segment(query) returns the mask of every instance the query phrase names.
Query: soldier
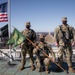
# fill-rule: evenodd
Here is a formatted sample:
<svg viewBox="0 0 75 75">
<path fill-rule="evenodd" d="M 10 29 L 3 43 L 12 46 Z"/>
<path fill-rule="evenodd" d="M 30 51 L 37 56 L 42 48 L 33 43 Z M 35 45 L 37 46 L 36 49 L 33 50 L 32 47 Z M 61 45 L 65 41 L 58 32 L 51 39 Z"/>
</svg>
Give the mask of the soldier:
<svg viewBox="0 0 75 75">
<path fill-rule="evenodd" d="M 26 53 L 28 53 L 30 57 L 31 70 L 34 70 L 34 66 L 33 55 L 33 46 L 26 38 L 23 43 L 21 45 L 22 59 L 22 63 L 21 61 L 22 64 L 20 68 L 20 70 L 23 70 L 24 68 L 24 66 L 26 62 L 25 56 L 26 58 Z M 30 22 L 26 22 L 26 29 L 22 31 L 22 34 L 26 36 L 24 37 L 26 37 L 32 41 L 33 42 L 34 42 L 36 38 L 36 34 L 34 30 L 30 29 L 31 25 L 30 26 Z"/>
<path fill-rule="evenodd" d="M 65 18 L 62 18 L 62 24 L 55 29 L 54 35 L 55 41 L 55 45 L 58 46 L 58 47 L 60 51 L 59 50 L 60 53 L 59 60 L 58 64 L 61 65 L 62 61 L 62 57 L 65 51 L 65 53 L 67 58 L 66 59 L 69 69 L 71 72 L 75 72 L 75 71 L 72 67 L 72 47 L 74 44 L 74 28 L 71 26 L 67 24 L 67 17 L 63 17 Z"/>
<path fill-rule="evenodd" d="M 48 56 L 50 52 L 53 56 L 54 57 L 55 57 L 52 49 L 51 45 L 47 44 L 44 40 L 44 37 L 42 33 L 40 36 L 40 41 L 41 42 L 37 43 L 37 47 L 35 49 L 34 47 L 33 53 L 37 54 L 36 55 L 36 68 L 40 73 L 42 71 L 45 66 L 46 73 L 48 74 L 49 73 L 50 59 L 41 52 L 41 50 L 47 54 Z"/>
</svg>

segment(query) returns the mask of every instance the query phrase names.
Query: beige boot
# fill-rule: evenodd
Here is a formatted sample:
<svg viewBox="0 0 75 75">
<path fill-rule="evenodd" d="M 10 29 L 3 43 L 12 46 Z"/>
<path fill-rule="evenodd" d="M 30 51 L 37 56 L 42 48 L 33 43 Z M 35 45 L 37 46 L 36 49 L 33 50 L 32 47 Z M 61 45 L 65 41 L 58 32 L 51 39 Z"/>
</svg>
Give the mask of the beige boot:
<svg viewBox="0 0 75 75">
<path fill-rule="evenodd" d="M 38 72 L 42 72 L 43 71 L 42 67 L 40 68 L 36 68 L 36 69 Z"/>
<path fill-rule="evenodd" d="M 46 74 L 49 74 L 51 72 L 48 70 L 46 70 Z"/>
<path fill-rule="evenodd" d="M 71 67 L 69 67 L 69 70 L 74 73 L 75 73 L 75 70 Z"/>
<path fill-rule="evenodd" d="M 19 70 L 23 70 L 24 68 L 24 66 L 21 66 Z"/>
<path fill-rule="evenodd" d="M 33 66 L 31 66 L 31 70 L 34 71 L 35 69 L 35 67 Z"/>
<path fill-rule="evenodd" d="M 22 62 L 22 64 L 19 70 L 23 70 L 24 68 L 25 62 Z"/>
</svg>

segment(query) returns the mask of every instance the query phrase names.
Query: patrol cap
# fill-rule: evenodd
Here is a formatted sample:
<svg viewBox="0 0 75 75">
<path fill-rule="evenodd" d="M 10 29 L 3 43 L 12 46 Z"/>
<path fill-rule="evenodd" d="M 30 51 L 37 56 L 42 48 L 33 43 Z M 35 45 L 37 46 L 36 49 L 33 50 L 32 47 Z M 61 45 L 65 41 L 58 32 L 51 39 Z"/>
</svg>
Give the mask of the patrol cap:
<svg viewBox="0 0 75 75">
<path fill-rule="evenodd" d="M 63 17 L 62 20 L 63 21 L 67 21 L 67 17 Z"/>
<path fill-rule="evenodd" d="M 45 35 L 41 34 L 40 33 L 39 38 L 44 38 L 44 36 Z"/>
<path fill-rule="evenodd" d="M 30 23 L 31 22 L 26 22 L 26 26 L 31 26 Z"/>
</svg>

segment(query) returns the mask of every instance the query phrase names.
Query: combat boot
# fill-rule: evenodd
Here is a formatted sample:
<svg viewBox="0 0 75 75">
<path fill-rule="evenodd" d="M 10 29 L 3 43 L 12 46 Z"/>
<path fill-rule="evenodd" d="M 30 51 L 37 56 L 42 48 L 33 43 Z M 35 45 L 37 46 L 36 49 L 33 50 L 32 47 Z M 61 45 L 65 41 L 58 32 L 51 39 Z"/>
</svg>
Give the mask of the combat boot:
<svg viewBox="0 0 75 75">
<path fill-rule="evenodd" d="M 44 70 L 41 68 L 37 68 L 35 69 L 39 72 L 42 72 Z"/>
<path fill-rule="evenodd" d="M 19 70 L 23 70 L 24 68 L 24 66 L 21 66 Z"/>
<path fill-rule="evenodd" d="M 33 66 L 31 66 L 31 70 L 34 71 L 35 69 L 35 67 Z"/>
<path fill-rule="evenodd" d="M 48 70 L 46 70 L 46 74 L 49 74 L 51 72 Z"/>
<path fill-rule="evenodd" d="M 24 68 L 25 63 L 22 63 L 22 64 L 19 70 L 23 70 Z"/>
<path fill-rule="evenodd" d="M 69 67 L 69 71 L 73 72 L 74 74 L 75 72 L 75 70 L 71 67 Z"/>
</svg>

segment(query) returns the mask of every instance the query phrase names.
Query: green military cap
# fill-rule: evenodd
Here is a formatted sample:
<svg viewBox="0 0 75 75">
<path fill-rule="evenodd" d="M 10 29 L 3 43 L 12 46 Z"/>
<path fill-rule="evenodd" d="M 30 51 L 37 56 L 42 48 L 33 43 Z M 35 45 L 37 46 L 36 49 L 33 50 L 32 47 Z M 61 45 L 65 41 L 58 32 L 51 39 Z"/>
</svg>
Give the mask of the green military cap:
<svg viewBox="0 0 75 75">
<path fill-rule="evenodd" d="M 27 26 L 31 26 L 30 23 L 31 22 L 26 22 L 26 26 L 29 25 Z"/>
<path fill-rule="evenodd" d="M 61 19 L 67 21 L 67 17 L 64 17 Z"/>
</svg>

